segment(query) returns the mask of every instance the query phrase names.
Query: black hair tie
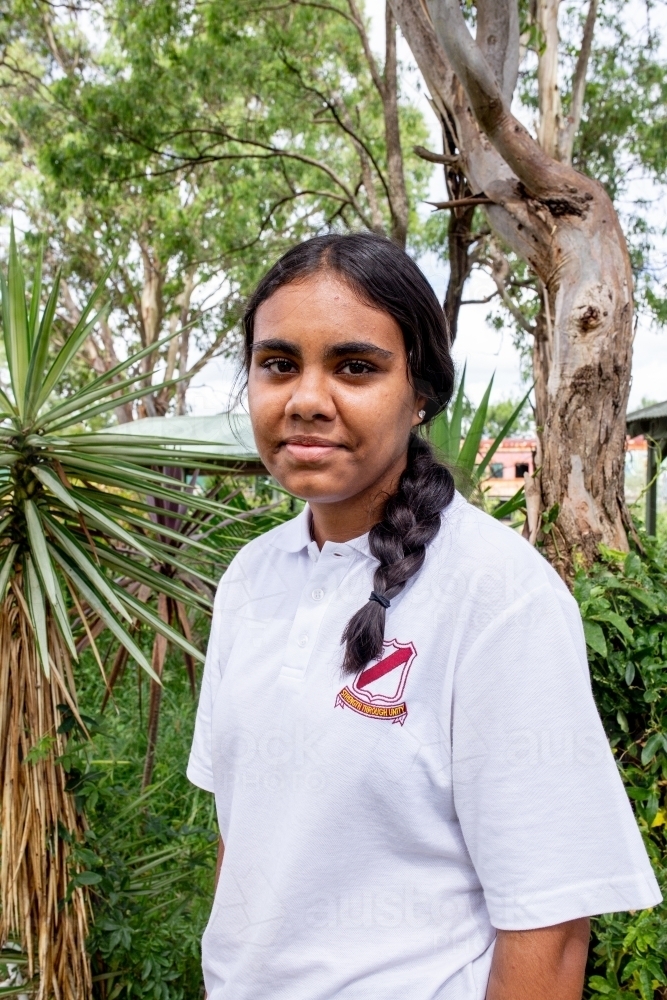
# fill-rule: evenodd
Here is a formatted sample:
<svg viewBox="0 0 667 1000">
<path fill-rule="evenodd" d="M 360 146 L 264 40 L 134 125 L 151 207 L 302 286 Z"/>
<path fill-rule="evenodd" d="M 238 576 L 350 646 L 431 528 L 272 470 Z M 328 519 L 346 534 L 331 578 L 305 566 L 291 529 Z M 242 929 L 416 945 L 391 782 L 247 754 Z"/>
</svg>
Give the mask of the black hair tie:
<svg viewBox="0 0 667 1000">
<path fill-rule="evenodd" d="M 380 604 L 385 609 L 389 608 L 391 602 L 387 598 L 382 595 L 377 594 L 375 591 L 371 591 L 369 601 L 374 601 Z"/>
</svg>

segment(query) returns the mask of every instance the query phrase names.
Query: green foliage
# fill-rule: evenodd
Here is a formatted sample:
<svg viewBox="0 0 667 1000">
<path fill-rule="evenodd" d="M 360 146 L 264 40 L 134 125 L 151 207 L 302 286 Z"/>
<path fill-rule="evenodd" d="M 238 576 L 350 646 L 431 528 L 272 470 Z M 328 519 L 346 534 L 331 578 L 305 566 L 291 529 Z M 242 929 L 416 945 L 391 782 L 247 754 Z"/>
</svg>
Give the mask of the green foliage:
<svg viewBox="0 0 667 1000">
<path fill-rule="evenodd" d="M 117 259 L 110 288 L 109 332 L 133 347 L 150 343 L 153 322 L 161 330 L 195 320 L 188 337 L 172 345 L 180 374 L 195 373 L 212 354 L 234 352 L 242 303 L 262 272 L 292 243 L 330 229 L 373 227 L 391 231 L 382 102 L 347 4 L 250 4 L 236 0 L 144 3 L 140 0 L 101 0 L 90 17 L 77 3 L 55 13 L 46 6 L 6 0 L 13 26 L 7 59 L 0 63 L 4 111 L 0 124 L 0 204 L 25 214 L 34 228 L 48 237 L 47 266 L 61 262 L 74 307 L 89 296 L 105 265 Z M 416 202 L 423 196 L 432 167 L 414 155 L 411 146 L 428 138 L 420 112 L 405 99 L 400 99 L 400 119 L 412 229 L 417 228 Z M 177 390 L 156 390 L 155 414 L 145 399 L 148 415 L 163 414 Z M 98 357 L 110 362 L 110 343 L 107 335 L 94 340 Z M 156 356 L 169 356 L 164 342 Z"/>
<path fill-rule="evenodd" d="M 520 399 L 511 397 L 494 403 L 488 404 L 484 433 L 486 437 L 496 438 L 500 433 L 518 407 Z M 508 436 L 534 435 L 536 430 L 532 412 L 524 406 L 515 419 Z"/>
<path fill-rule="evenodd" d="M 3 534 L 0 555 L 1 600 L 14 574 L 20 575 L 27 605 L 41 664 L 48 678 L 54 665 L 48 635 L 51 616 L 66 650 L 77 660 L 67 592 L 82 616 L 79 599 L 94 619 L 100 619 L 148 674 L 158 679 L 127 625 L 138 619 L 182 649 L 187 656 L 201 660 L 201 653 L 177 630 L 134 595 L 141 584 L 189 607 L 208 608 L 220 558 L 213 544 L 194 538 L 195 528 L 213 515 L 232 525 L 240 520 L 239 511 L 201 495 L 178 476 L 179 471 L 197 467 L 201 473 L 222 471 L 220 463 L 186 443 L 175 450 L 169 441 L 86 434 L 85 425 L 94 417 L 117 406 L 119 402 L 146 394 L 144 373 L 124 377 L 136 355 L 64 400 L 57 395 L 61 378 L 104 311 L 98 305 L 108 271 L 84 309 L 76 328 L 54 356 L 50 355 L 52 325 L 60 288 L 57 280 L 41 310 L 41 270 L 38 265 L 29 301 L 12 229 L 8 274 L 1 277 L 2 325 L 11 389 L 0 393 L 0 519 Z M 189 520 L 189 532 L 174 530 L 151 514 L 166 501 L 172 503 L 177 528 Z M 178 550 L 166 543 L 171 529 L 180 543 Z M 159 570 L 166 565 L 173 571 L 167 576 Z M 190 583 L 178 578 L 183 570 Z"/>
<path fill-rule="evenodd" d="M 199 1000 L 203 995 L 200 959 L 200 942 L 211 904 L 218 832 L 213 797 L 194 788 L 184 777 L 196 706 L 177 655 L 170 655 L 165 665 L 165 689 L 162 706 L 162 726 L 153 785 L 140 792 L 146 741 L 143 719 L 146 708 L 146 686 L 134 671 L 127 671 L 89 742 L 78 730 L 74 734 L 69 771 L 73 791 L 84 796 L 89 829 L 85 842 L 74 847 L 74 861 L 80 869 L 72 874 L 71 886 L 84 882 L 89 888 L 94 916 L 89 939 L 95 1000 Z M 97 713 L 106 690 L 91 654 L 83 654 L 80 675 L 82 702 Z M 205 643 L 207 624 L 203 616 L 197 623 L 198 638 Z"/>
<path fill-rule="evenodd" d="M 667 621 L 664 610 L 667 604 L 667 547 L 642 534 L 643 555 L 635 548 L 628 554 L 602 549 L 601 560 L 588 571 L 577 571 L 574 592 L 582 611 L 595 697 L 663 893 L 667 892 L 667 802 L 664 795 L 667 784 Z M 588 984 L 591 997 L 652 999 L 664 996 L 667 985 L 667 927 L 663 905 L 653 910 L 605 916 L 595 920 Z"/>
<path fill-rule="evenodd" d="M 456 393 L 449 407 L 436 416 L 427 429 L 428 438 L 441 460 L 451 468 L 459 489 L 468 497 L 475 496 L 479 502 L 483 502 L 483 490 L 482 483 L 491 461 L 503 441 L 513 430 L 529 397 L 532 387 L 518 403 L 514 404 L 481 461 L 477 461 L 480 445 L 488 419 L 490 396 L 494 380 L 493 375 L 478 407 L 472 410 L 469 427 L 463 431 L 463 419 L 466 405 L 465 386 L 466 367 L 464 367 Z M 523 487 L 511 500 L 494 509 L 493 514 L 497 517 L 505 517 L 523 505 Z"/>
</svg>

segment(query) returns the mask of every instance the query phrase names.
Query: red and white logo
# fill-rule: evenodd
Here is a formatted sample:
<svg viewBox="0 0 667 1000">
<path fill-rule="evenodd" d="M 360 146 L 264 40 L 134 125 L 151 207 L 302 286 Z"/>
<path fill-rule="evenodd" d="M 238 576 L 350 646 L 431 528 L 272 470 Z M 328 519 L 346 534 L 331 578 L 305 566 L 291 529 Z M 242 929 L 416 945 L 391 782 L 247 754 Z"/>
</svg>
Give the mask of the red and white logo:
<svg viewBox="0 0 667 1000">
<path fill-rule="evenodd" d="M 336 707 L 348 707 L 360 714 L 403 724 L 407 715 L 407 707 L 403 697 L 409 671 L 417 654 L 413 642 L 401 643 L 395 639 L 383 642 L 383 655 L 379 660 L 360 671 L 352 683 L 339 692 L 336 701 Z"/>
</svg>

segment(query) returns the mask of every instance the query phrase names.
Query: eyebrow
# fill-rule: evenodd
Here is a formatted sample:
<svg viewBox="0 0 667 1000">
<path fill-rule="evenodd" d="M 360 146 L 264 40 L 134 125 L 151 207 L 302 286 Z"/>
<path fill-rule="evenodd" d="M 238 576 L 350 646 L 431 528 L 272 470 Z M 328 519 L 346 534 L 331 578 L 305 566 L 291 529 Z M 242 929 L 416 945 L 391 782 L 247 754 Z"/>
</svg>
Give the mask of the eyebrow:
<svg viewBox="0 0 667 1000">
<path fill-rule="evenodd" d="M 335 359 L 352 354 L 361 354 L 372 355 L 384 359 L 390 359 L 394 353 L 369 342 L 357 341 L 350 341 L 339 344 L 333 345 L 325 350 L 324 357 L 327 360 Z"/>
<path fill-rule="evenodd" d="M 393 357 L 393 353 L 370 342 L 358 341 L 347 341 L 327 347 L 324 353 L 324 360 L 330 360 L 354 354 L 362 354 L 374 356 L 387 360 Z M 302 352 L 298 344 L 289 341 L 276 338 L 267 338 L 253 343 L 251 347 L 252 353 L 268 351 L 287 354 L 297 358 L 302 358 Z"/>
<path fill-rule="evenodd" d="M 286 354 L 300 358 L 302 354 L 301 350 L 297 344 L 277 338 L 269 338 L 254 342 L 251 346 L 251 352 L 254 354 L 262 351 L 268 351 Z"/>
</svg>

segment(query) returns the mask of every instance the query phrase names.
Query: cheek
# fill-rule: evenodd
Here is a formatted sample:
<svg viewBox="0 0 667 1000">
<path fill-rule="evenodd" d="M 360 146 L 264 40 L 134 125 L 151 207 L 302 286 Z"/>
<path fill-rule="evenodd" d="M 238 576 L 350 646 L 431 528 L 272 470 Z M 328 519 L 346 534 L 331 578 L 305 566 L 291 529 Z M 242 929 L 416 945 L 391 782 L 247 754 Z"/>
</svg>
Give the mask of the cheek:
<svg viewBox="0 0 667 1000">
<path fill-rule="evenodd" d="M 275 425 L 276 417 L 284 411 L 285 401 L 285 392 L 283 387 L 275 384 L 270 384 L 251 370 L 248 379 L 248 386 L 247 390 L 248 404 L 255 435 L 263 435 L 264 431 Z"/>
<path fill-rule="evenodd" d="M 391 438 L 395 436 L 402 440 L 411 427 L 414 407 L 414 395 L 410 386 L 405 384 L 405 379 L 385 379 L 375 387 L 364 392 L 352 389 L 340 388 L 336 395 L 336 402 L 339 413 L 348 427 L 358 430 L 360 436 L 369 440 L 374 446 L 386 444 L 390 447 Z"/>
</svg>

